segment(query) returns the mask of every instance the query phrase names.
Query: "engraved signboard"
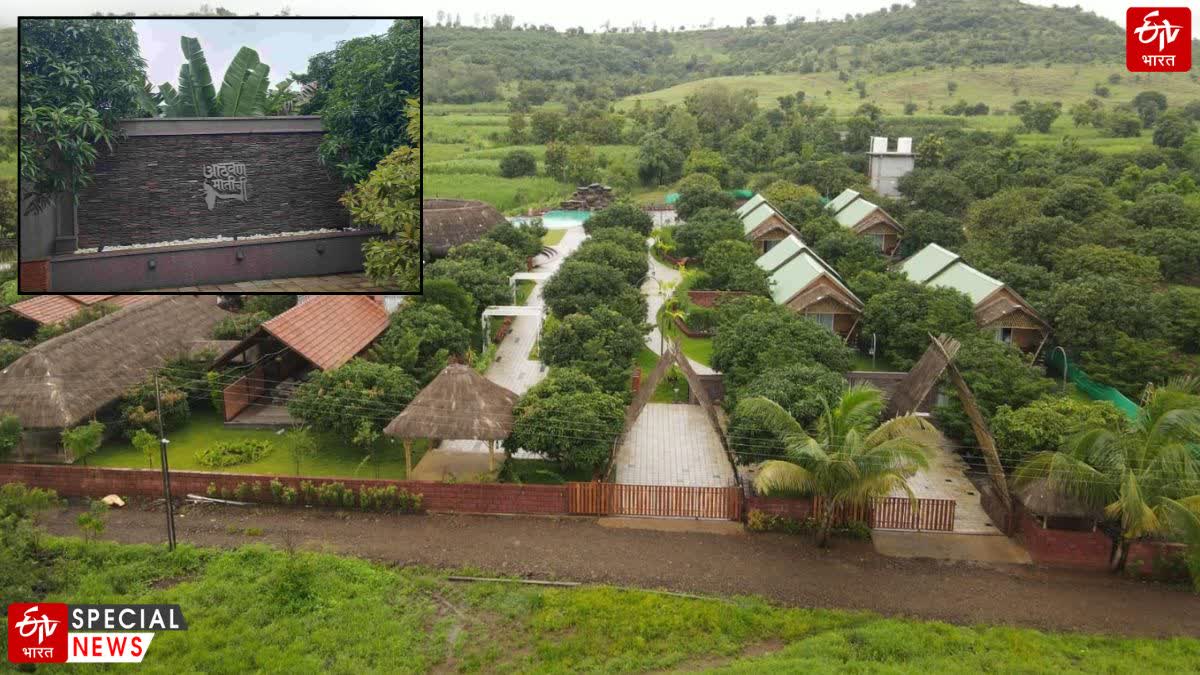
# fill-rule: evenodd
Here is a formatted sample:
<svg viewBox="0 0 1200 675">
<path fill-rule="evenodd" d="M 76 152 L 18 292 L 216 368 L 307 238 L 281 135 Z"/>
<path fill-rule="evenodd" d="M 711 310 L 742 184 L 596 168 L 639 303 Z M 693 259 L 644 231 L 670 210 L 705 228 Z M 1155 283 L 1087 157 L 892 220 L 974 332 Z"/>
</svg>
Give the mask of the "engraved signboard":
<svg viewBox="0 0 1200 675">
<path fill-rule="evenodd" d="M 246 170 L 245 164 L 240 162 L 224 162 L 206 165 L 203 170 L 205 181 L 203 186 L 206 204 L 209 210 L 213 210 L 217 200 L 237 200 L 246 203 L 248 196 Z"/>
</svg>

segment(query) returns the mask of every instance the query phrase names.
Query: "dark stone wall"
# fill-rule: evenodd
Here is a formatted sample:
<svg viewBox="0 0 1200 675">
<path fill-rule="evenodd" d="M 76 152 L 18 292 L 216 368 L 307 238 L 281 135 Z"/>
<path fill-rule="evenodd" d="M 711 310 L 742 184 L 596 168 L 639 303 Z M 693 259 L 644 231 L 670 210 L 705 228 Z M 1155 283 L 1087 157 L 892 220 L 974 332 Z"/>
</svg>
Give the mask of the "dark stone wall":
<svg viewBox="0 0 1200 675">
<path fill-rule="evenodd" d="M 205 237 L 259 234 L 349 226 L 349 215 L 337 200 L 347 188 L 318 162 L 317 149 L 323 135 L 316 133 L 289 133 L 131 136 L 117 143 L 112 154 L 105 154 L 97 161 L 93 184 L 81 194 L 78 210 L 79 247 L 160 242 Z M 242 162 L 246 169 L 248 201 L 218 199 L 210 211 L 205 200 L 204 166 L 224 162 Z"/>
</svg>

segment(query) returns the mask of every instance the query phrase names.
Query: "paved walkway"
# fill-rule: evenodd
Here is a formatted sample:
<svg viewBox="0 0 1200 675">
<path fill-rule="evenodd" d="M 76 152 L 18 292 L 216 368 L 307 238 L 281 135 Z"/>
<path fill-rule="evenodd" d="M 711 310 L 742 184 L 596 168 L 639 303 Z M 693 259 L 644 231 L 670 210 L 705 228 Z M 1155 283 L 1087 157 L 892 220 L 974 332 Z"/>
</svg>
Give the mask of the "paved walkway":
<svg viewBox="0 0 1200 675">
<path fill-rule="evenodd" d="M 632 484 L 669 485 L 704 487 L 724 487 L 735 485 L 733 470 L 720 443 L 720 439 L 700 405 L 682 404 L 648 403 L 635 421 L 618 452 L 616 460 L 616 483 Z"/>
<path fill-rule="evenodd" d="M 295 293 L 359 293 L 412 292 L 417 289 L 386 289 L 379 287 L 363 273 L 349 273 L 333 275 L 296 277 L 248 281 L 233 283 L 157 289 L 149 292 L 174 292 L 187 293 L 194 292 L 215 292 L 245 294 L 280 292 Z"/>
<path fill-rule="evenodd" d="M 951 446 L 948 440 L 943 437 L 936 453 L 930 460 L 929 467 L 920 471 L 907 481 L 916 495 L 922 498 L 951 499 L 956 501 L 954 526 L 956 534 L 989 535 L 1004 536 L 991 521 L 981 504 L 981 499 L 977 489 L 966 474 L 967 466 L 964 460 Z M 903 491 L 896 491 L 893 496 L 907 496 Z"/>
<path fill-rule="evenodd" d="M 648 309 L 648 321 L 653 327 L 644 340 L 649 349 L 657 354 L 661 354 L 661 336 L 657 320 L 658 311 L 666 301 L 668 294 L 662 284 L 676 284 L 681 280 L 682 276 L 678 269 L 662 264 L 652 255 L 648 253 L 650 276 L 640 288 L 647 299 Z M 689 358 L 690 363 L 698 375 L 711 374 L 716 373 L 712 368 Z"/>
<path fill-rule="evenodd" d="M 537 340 L 540 323 L 538 317 L 515 317 L 510 327 L 510 333 L 499 346 L 496 357 L 485 375 L 490 380 L 520 395 L 541 380 L 547 374 L 540 361 L 528 357 Z M 450 477 L 460 480 L 470 480 L 490 475 L 486 442 L 473 440 L 446 440 L 438 448 L 426 452 L 413 470 L 412 479 L 440 481 Z M 552 272 L 558 269 L 564 259 L 580 245 L 586 236 L 582 227 L 574 227 L 567 230 L 562 240 L 554 248 L 556 254 L 548 258 L 540 253 L 535 259 L 534 272 Z M 537 282 L 525 303 L 530 306 L 542 304 L 541 293 L 543 282 Z M 534 458 L 538 456 L 518 450 L 512 456 L 520 458 Z M 497 448 L 498 467 L 504 451 Z"/>
</svg>

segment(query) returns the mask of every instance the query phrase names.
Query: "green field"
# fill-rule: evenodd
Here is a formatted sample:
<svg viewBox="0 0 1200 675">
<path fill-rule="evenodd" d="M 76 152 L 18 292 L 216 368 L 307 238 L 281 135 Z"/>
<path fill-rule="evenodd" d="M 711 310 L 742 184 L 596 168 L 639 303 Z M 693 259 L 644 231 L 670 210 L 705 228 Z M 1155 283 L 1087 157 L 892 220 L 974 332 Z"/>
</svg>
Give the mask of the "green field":
<svg viewBox="0 0 1200 675">
<path fill-rule="evenodd" d="M 138 672 L 287 672 L 638 672 L 672 670 L 720 670 L 724 672 L 1055 672 L 1059 673 L 1186 672 L 1200 663 L 1200 640 L 1182 638 L 1154 640 L 1051 633 L 1013 627 L 969 626 L 882 617 L 870 613 L 777 607 L 755 598 L 699 599 L 603 586 L 550 588 L 499 582 L 465 583 L 448 581 L 447 573 L 408 566 L 396 567 L 323 553 L 287 553 L 251 543 L 233 551 L 181 546 L 172 553 L 159 546 L 117 544 L 65 538 L 44 538 L 42 559 L 54 566 L 57 588 L 39 601 L 80 603 L 179 603 L 189 630 L 157 633 Z M 67 670 L 118 672 L 122 665 L 58 666 Z"/>
<path fill-rule="evenodd" d="M 190 421 L 182 429 L 168 433 L 168 463 L 172 470 L 217 471 L 231 473 L 296 474 L 296 468 L 290 449 L 294 444 L 288 435 L 271 430 L 235 429 L 225 427 L 218 415 L 210 410 L 193 411 Z M 313 455 L 303 460 L 299 474 L 312 476 L 404 479 L 405 475 L 403 447 L 399 441 L 384 436 L 375 445 L 373 459 L 364 464 L 362 451 L 330 434 L 313 434 L 319 448 Z M 274 450 L 256 462 L 221 468 L 206 467 L 196 461 L 195 452 L 217 442 L 243 440 L 270 440 Z M 108 441 L 93 455 L 86 460 L 87 466 L 150 468 L 146 458 L 122 436 Z M 426 447 L 423 441 L 414 444 L 413 457 L 414 466 Z"/>
</svg>

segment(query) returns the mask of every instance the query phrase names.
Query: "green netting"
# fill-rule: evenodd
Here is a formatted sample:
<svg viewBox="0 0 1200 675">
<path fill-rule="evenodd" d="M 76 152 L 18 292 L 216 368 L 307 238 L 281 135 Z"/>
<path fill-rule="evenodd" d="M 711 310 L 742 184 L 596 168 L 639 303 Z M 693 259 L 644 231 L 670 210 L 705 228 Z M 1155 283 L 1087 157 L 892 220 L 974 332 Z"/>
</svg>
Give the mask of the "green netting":
<svg viewBox="0 0 1200 675">
<path fill-rule="evenodd" d="M 1067 363 L 1067 377 L 1075 384 L 1076 388 L 1093 400 L 1111 402 L 1131 419 L 1136 419 L 1140 412 L 1139 406 L 1120 392 L 1112 387 L 1098 383 L 1089 378 L 1084 372 L 1072 364 Z M 1063 359 L 1062 352 L 1056 350 L 1045 360 L 1061 375 L 1063 367 Z"/>
<path fill-rule="evenodd" d="M 728 191 L 736 198 L 741 199 L 749 199 L 754 196 L 755 192 L 751 190 L 747 189 L 737 189 Z"/>
<path fill-rule="evenodd" d="M 667 194 L 664 199 L 665 203 L 669 205 L 674 203 L 679 199 L 680 195 L 678 192 L 673 192 Z"/>
</svg>

